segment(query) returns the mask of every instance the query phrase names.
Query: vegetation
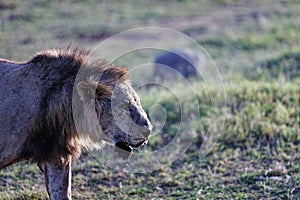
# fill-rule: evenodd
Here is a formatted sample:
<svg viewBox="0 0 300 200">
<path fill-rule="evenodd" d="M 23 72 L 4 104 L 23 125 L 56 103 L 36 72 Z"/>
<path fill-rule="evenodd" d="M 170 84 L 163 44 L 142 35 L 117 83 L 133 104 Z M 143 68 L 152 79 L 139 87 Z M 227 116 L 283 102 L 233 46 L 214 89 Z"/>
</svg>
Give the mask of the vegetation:
<svg viewBox="0 0 300 200">
<path fill-rule="evenodd" d="M 200 117 L 196 128 L 197 132 L 187 150 L 175 161 L 156 170 L 145 173 L 124 172 L 115 168 L 111 168 L 99 161 L 98 153 L 84 152 L 83 156 L 73 165 L 73 199 L 298 199 L 300 195 L 300 85 L 300 48 L 299 23 L 300 5 L 296 0 L 275 1 L 270 0 L 254 1 L 239 0 L 197 1 L 189 0 L 144 2 L 136 0 L 126 2 L 92 1 L 78 0 L 54 2 L 50 1 L 0 1 L 0 57 L 8 59 L 21 60 L 29 59 L 38 50 L 62 46 L 71 44 L 91 48 L 100 41 L 124 30 L 146 26 L 158 26 L 172 28 L 189 35 L 205 48 L 217 65 L 222 74 L 227 98 L 222 97 L 216 87 L 204 84 L 203 80 L 193 81 L 194 92 L 199 108 Z M 43 175 L 35 165 L 26 162 L 11 166 L 0 171 L 0 199 L 47 199 L 47 193 L 43 184 Z M 154 87 L 140 91 L 142 103 L 150 114 L 152 105 L 159 103 L 165 109 L 167 120 L 161 131 L 153 136 L 146 147 L 139 151 L 151 151 L 160 149 L 174 138 L 181 120 L 176 99 L 184 96 L 188 102 L 194 99 L 183 90 L 179 88 L 174 97 L 164 90 L 157 91 Z M 212 149 L 202 155 L 202 147 L 210 138 L 218 140 Z M 214 117 L 224 118 L 225 122 L 220 137 L 214 127 L 218 125 Z M 131 62 L 138 63 L 143 55 L 139 55 L 134 59 L 123 60 L 129 67 Z M 187 111 L 193 112 L 194 108 L 186 107 Z M 182 133 L 189 133 L 187 127 Z"/>
</svg>

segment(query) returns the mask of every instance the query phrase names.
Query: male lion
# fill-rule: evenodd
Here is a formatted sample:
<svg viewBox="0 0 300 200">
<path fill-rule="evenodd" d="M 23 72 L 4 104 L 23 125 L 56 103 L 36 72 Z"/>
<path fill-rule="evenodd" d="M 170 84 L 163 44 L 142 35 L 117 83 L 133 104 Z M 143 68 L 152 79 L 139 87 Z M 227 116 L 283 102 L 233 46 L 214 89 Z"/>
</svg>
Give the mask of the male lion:
<svg viewBox="0 0 300 200">
<path fill-rule="evenodd" d="M 138 96 L 129 83 L 126 69 L 106 64 L 103 60 L 90 61 L 88 53 L 80 49 L 69 49 L 63 50 L 49 50 L 38 54 L 27 63 L 18 63 L 6 60 L 0 59 L 0 169 L 23 160 L 31 160 L 37 163 L 44 173 L 46 186 L 50 199 L 71 199 L 71 161 L 79 156 L 82 148 L 101 147 L 102 143 L 107 142 L 129 152 L 134 148 L 144 145 L 148 140 L 152 127 L 142 107 Z"/>
</svg>

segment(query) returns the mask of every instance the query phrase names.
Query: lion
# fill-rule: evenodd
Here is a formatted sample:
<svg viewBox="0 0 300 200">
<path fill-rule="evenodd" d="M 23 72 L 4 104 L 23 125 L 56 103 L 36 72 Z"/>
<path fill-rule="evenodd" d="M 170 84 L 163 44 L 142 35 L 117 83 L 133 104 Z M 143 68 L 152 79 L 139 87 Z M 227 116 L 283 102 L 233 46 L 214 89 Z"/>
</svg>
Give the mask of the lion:
<svg viewBox="0 0 300 200">
<path fill-rule="evenodd" d="M 141 105 L 139 97 L 130 84 L 125 68 L 108 64 L 103 60 L 97 60 L 91 61 L 90 53 L 80 48 L 68 48 L 55 50 L 47 50 L 36 54 L 30 61 L 21 63 L 0 59 L 0 157 L 0 169 L 21 161 L 30 160 L 36 163 L 44 173 L 46 187 L 50 199 L 71 199 L 71 162 L 78 158 L 83 148 L 90 149 L 102 147 L 104 143 L 110 143 L 130 154 L 134 148 L 139 148 L 147 143 L 152 129 L 151 123 Z"/>
</svg>

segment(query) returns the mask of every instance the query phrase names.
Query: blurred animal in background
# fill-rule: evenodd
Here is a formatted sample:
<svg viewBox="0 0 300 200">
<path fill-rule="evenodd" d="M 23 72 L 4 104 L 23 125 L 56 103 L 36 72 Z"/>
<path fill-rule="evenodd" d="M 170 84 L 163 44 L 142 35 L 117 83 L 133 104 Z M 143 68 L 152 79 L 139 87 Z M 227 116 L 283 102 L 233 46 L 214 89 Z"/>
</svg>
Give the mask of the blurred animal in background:
<svg viewBox="0 0 300 200">
<path fill-rule="evenodd" d="M 172 50 L 161 53 L 156 56 L 155 59 L 154 64 L 155 62 L 154 69 L 154 76 L 158 77 L 161 80 L 167 80 L 175 77 L 179 77 L 181 73 L 181 75 L 186 78 L 195 77 L 196 77 L 200 75 L 197 69 L 201 62 L 200 55 L 189 49 L 175 49 L 177 50 Z"/>
</svg>

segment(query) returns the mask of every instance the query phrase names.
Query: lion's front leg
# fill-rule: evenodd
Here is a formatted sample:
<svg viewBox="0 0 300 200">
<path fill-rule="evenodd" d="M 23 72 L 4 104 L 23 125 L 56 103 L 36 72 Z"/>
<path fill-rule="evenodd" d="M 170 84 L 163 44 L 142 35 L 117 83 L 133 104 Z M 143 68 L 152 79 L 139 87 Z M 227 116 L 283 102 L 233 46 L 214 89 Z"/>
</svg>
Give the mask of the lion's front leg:
<svg viewBox="0 0 300 200">
<path fill-rule="evenodd" d="M 40 168 L 44 171 L 45 179 L 45 181 L 48 193 L 51 200 L 60 200 L 71 199 L 71 157 L 67 158 L 69 159 L 60 159 L 56 161 L 41 163 L 43 164 L 39 164 Z"/>
</svg>

